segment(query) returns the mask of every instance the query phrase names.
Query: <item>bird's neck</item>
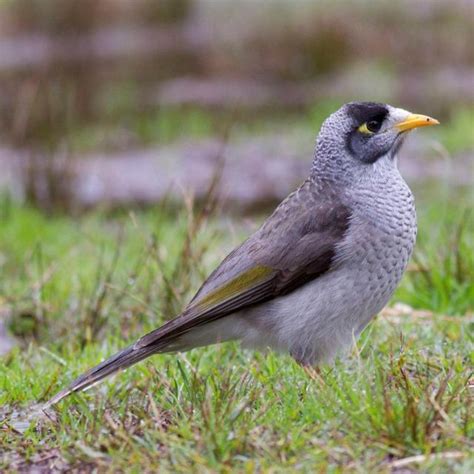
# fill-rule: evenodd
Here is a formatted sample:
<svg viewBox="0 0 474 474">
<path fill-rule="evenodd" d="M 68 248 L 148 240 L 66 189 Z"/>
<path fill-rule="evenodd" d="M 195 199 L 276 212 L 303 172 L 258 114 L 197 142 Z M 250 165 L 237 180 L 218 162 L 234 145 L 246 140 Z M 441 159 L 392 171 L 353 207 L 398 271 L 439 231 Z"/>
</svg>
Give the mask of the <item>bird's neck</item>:
<svg viewBox="0 0 474 474">
<path fill-rule="evenodd" d="M 319 181 L 329 183 L 339 187 L 358 188 L 365 188 L 370 185 L 383 188 L 387 184 L 393 181 L 397 181 L 403 180 L 398 170 L 397 163 L 397 159 L 390 154 L 385 155 L 381 157 L 374 163 L 362 163 L 349 160 L 345 157 L 341 157 L 337 153 L 333 153 L 331 149 L 325 149 L 318 144 L 312 166 L 311 173 L 311 178 L 317 182 Z"/>
</svg>

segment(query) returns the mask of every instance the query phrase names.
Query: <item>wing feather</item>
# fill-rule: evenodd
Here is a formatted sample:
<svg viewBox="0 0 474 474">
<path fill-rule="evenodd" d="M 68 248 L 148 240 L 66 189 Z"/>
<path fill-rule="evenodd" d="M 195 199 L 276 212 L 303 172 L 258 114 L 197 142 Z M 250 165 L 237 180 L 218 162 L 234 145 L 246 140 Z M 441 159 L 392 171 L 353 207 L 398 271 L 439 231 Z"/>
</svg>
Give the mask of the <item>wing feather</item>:
<svg viewBox="0 0 474 474">
<path fill-rule="evenodd" d="M 317 188 L 313 182 L 308 180 L 296 191 L 288 197 L 258 231 L 230 254 L 209 277 L 182 314 L 154 331 L 144 336 L 134 345 L 139 348 L 151 345 L 158 341 L 164 344 L 195 327 L 215 320 L 242 309 L 288 293 L 323 274 L 330 269 L 337 245 L 343 237 L 349 225 L 350 209 L 341 202 L 334 190 L 330 188 Z"/>
</svg>

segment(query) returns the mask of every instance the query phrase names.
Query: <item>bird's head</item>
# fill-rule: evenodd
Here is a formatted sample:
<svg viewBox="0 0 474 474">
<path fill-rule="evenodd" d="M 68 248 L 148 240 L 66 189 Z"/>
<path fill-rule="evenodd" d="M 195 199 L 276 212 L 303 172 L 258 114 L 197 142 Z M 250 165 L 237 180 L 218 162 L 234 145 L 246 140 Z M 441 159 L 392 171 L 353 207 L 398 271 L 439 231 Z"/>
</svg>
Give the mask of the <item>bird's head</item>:
<svg viewBox="0 0 474 474">
<path fill-rule="evenodd" d="M 380 103 L 366 102 L 353 102 L 344 105 L 337 111 L 328 117 L 322 126 L 318 137 L 313 168 L 313 172 L 336 173 L 343 171 L 358 170 L 366 173 L 376 163 L 380 160 L 392 162 L 409 131 L 419 127 L 440 124 L 437 120 L 425 115 L 414 114 L 403 109 Z"/>
</svg>

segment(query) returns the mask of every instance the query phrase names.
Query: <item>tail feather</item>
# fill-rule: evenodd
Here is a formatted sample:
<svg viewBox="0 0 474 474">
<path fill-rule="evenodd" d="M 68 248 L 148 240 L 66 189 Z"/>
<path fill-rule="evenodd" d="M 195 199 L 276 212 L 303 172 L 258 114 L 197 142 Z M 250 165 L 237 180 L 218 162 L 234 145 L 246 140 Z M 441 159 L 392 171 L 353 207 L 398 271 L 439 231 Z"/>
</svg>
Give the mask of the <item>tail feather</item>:
<svg viewBox="0 0 474 474">
<path fill-rule="evenodd" d="M 67 388 L 59 392 L 44 405 L 45 409 L 55 404 L 67 396 L 75 392 L 84 390 L 99 382 L 106 377 L 120 370 L 127 368 L 157 352 L 157 347 L 154 345 L 142 347 L 138 347 L 134 344 L 122 350 L 86 372 L 73 381 Z"/>
<path fill-rule="evenodd" d="M 111 374 L 129 367 L 154 354 L 159 353 L 182 351 L 201 346 L 232 339 L 229 337 L 225 338 L 217 337 L 214 330 L 209 331 L 209 327 L 204 333 L 198 332 L 192 340 L 182 337 L 190 331 L 196 329 L 197 324 L 193 327 L 183 327 L 187 321 L 184 313 L 179 317 L 170 321 L 159 328 L 147 334 L 130 346 L 122 350 L 86 372 L 73 381 L 67 388 L 59 392 L 45 404 L 43 408 L 48 408 L 74 392 L 85 390 Z"/>
</svg>

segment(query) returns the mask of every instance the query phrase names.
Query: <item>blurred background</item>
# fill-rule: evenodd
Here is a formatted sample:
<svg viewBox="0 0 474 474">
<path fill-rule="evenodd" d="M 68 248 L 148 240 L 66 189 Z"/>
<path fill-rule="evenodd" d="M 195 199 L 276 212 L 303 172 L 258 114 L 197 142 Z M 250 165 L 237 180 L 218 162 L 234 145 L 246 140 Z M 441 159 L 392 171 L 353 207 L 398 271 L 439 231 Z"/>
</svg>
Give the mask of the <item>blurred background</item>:
<svg viewBox="0 0 474 474">
<path fill-rule="evenodd" d="M 274 204 L 305 176 L 310 165 L 314 140 L 322 120 L 347 100 L 379 100 L 439 118 L 444 126 L 414 134 L 404 151 L 401 165 L 408 180 L 413 184 L 442 181 L 452 186 L 466 186 L 471 179 L 474 142 L 474 41 L 473 32 L 474 2 L 467 0 L 386 1 L 192 0 L 0 0 L 0 192 L 49 212 L 78 212 L 98 206 L 116 207 L 154 204 L 164 198 L 182 200 L 183 188 L 199 198 L 205 195 L 217 168 L 221 169 L 220 196 L 236 212 L 253 212 Z"/>
</svg>

